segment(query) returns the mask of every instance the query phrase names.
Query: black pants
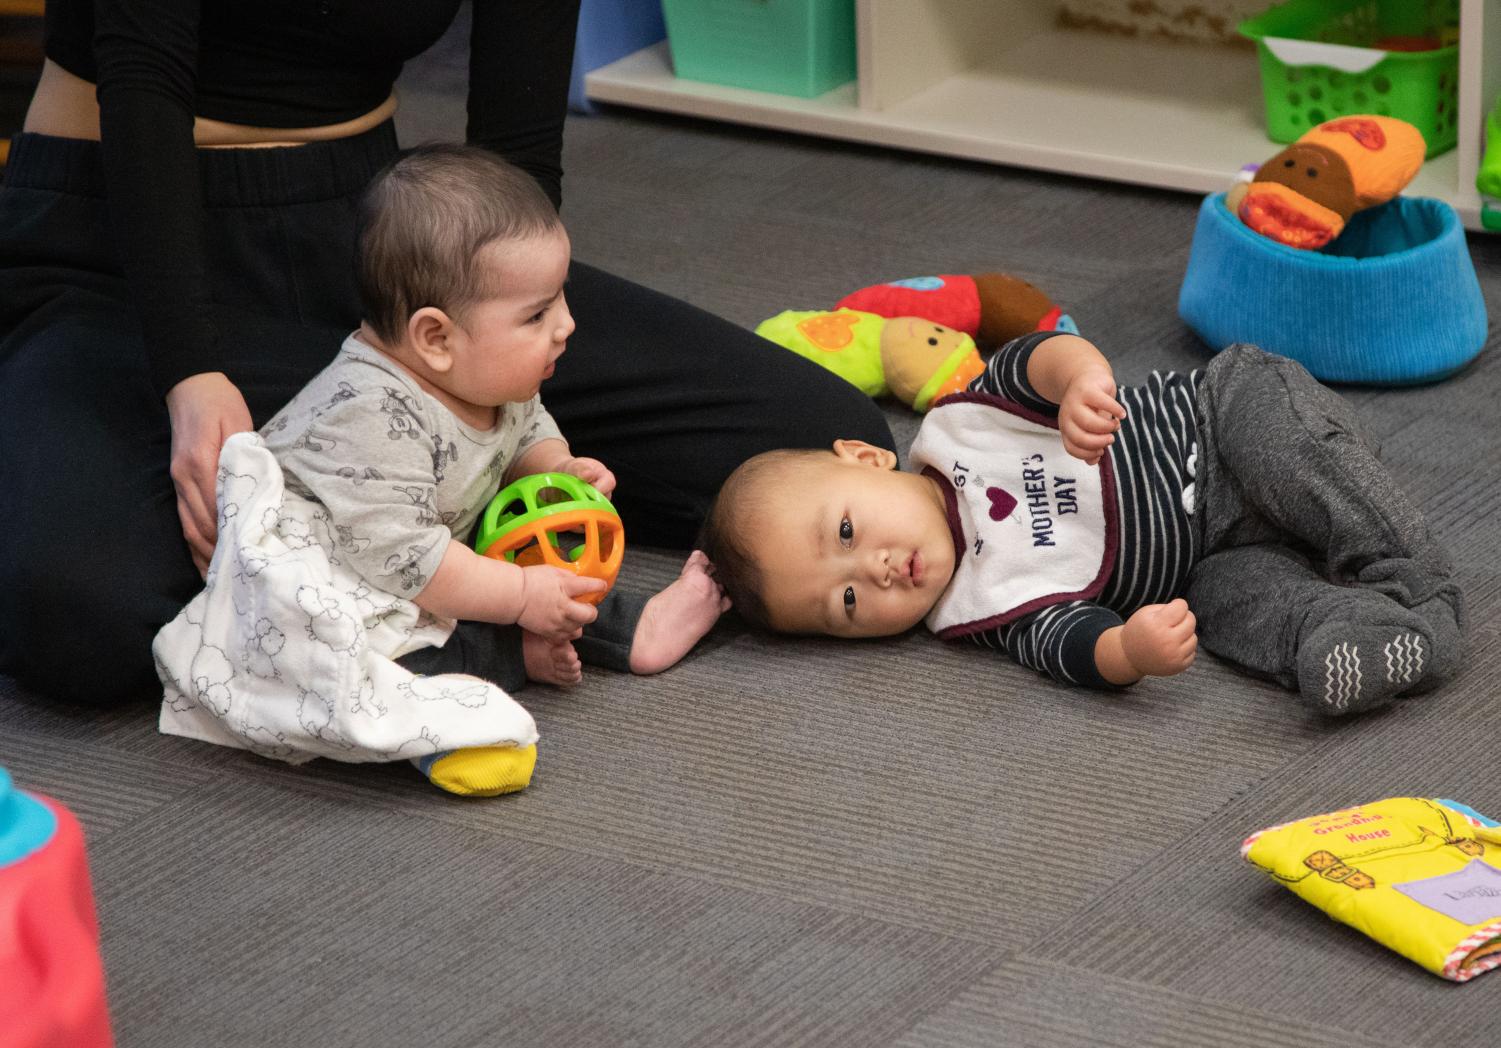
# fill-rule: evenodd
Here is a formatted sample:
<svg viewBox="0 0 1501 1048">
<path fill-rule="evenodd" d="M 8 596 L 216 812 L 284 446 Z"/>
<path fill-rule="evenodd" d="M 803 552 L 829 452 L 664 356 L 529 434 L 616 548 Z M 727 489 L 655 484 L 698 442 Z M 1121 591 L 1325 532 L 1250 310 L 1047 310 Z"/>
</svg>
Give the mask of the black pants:
<svg viewBox="0 0 1501 1048">
<path fill-rule="evenodd" d="M 6 513 L 0 532 L 0 670 L 46 696 L 104 706 L 158 693 L 149 647 L 153 636 L 202 585 L 182 539 L 168 467 L 171 435 L 165 407 L 150 385 L 139 323 L 110 238 L 98 144 L 25 134 L 16 138 L 0 196 L 0 493 Z M 834 375 L 704 311 L 576 261 L 566 291 L 578 327 L 543 397 L 577 453 L 605 460 L 619 478 L 616 501 L 632 543 L 686 548 L 725 476 L 746 457 L 774 447 L 824 445 L 840 436 L 894 446 L 884 420 L 873 403 Z M 388 124 L 353 138 L 282 149 L 200 150 L 208 288 L 229 371 L 259 427 L 328 361 L 361 317 L 353 277 L 355 204 L 369 178 L 398 154 L 394 131 Z M 425 672 L 485 672 L 464 652 L 481 646 L 456 646 Z"/>
</svg>

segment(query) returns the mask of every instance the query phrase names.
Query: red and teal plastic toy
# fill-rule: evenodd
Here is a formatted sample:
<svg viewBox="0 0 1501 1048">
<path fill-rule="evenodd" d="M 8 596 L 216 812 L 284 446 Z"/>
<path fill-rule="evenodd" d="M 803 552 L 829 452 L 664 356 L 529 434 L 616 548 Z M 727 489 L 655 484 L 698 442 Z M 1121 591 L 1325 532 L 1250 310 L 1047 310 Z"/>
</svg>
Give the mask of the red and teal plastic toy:
<svg viewBox="0 0 1501 1048">
<path fill-rule="evenodd" d="M 113 1043 L 106 1005 L 96 917 L 80 827 L 70 812 L 55 801 L 15 789 L 7 772 L 0 767 L 0 1042 L 8 1048 L 109 1048 Z"/>
<path fill-rule="evenodd" d="M 524 477 L 505 487 L 491 500 L 478 525 L 474 547 L 481 555 L 526 566 L 547 564 L 607 582 L 606 590 L 577 598 L 585 603 L 598 604 L 615 582 L 625 549 L 623 523 L 610 501 L 589 483 L 567 474 L 547 473 Z M 580 533 L 583 541 L 565 549 L 558 536 L 566 532 Z"/>
</svg>

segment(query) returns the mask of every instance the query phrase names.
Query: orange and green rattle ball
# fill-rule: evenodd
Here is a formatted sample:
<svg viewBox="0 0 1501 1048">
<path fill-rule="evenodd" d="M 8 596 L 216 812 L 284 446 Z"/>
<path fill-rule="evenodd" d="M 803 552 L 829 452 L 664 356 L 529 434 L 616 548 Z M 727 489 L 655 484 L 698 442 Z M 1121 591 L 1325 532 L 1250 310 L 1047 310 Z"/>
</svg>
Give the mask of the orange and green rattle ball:
<svg viewBox="0 0 1501 1048">
<path fill-rule="evenodd" d="M 607 589 L 577 597 L 583 603 L 598 604 L 617 578 L 624 551 L 624 528 L 615 507 L 592 485 L 569 474 L 545 473 L 520 478 L 497 493 L 482 516 L 476 533 L 475 548 L 481 555 L 526 566 L 548 564 L 583 576 L 604 580 Z M 566 549 L 559 545 L 560 532 L 582 532 L 583 542 Z"/>
</svg>

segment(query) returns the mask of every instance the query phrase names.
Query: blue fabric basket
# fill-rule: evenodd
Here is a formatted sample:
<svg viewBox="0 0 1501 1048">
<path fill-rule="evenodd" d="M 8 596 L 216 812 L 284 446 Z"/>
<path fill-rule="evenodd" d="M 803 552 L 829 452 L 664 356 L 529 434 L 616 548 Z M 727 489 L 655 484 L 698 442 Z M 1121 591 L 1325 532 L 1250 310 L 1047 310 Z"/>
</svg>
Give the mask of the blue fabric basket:
<svg viewBox="0 0 1501 1048">
<path fill-rule="evenodd" d="M 1223 193 L 1208 196 L 1201 206 L 1179 302 L 1179 315 L 1215 352 L 1242 341 L 1298 361 L 1323 381 L 1399 385 L 1434 381 L 1457 371 L 1485 348 L 1487 313 L 1461 225 L 1452 207 L 1435 199 L 1402 197 L 1356 214 L 1343 233 L 1322 251 L 1295 250 L 1253 232 L 1225 207 Z"/>
</svg>

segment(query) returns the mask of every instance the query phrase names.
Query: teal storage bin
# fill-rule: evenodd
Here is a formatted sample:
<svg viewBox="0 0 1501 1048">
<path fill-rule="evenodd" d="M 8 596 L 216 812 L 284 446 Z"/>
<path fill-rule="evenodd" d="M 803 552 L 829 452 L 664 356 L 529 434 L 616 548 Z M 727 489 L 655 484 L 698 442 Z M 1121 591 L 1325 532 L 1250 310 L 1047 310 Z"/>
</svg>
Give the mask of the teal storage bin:
<svg viewBox="0 0 1501 1048">
<path fill-rule="evenodd" d="M 581 0 L 569 94 L 569 106 L 575 111 L 589 113 L 595 110 L 587 97 L 584 81 L 587 74 L 663 39 L 665 35 L 662 10 L 659 0 Z"/>
<path fill-rule="evenodd" d="M 668 38 L 677 77 L 802 97 L 816 97 L 856 77 L 854 0 L 661 0 Z"/>
</svg>

